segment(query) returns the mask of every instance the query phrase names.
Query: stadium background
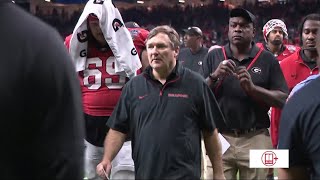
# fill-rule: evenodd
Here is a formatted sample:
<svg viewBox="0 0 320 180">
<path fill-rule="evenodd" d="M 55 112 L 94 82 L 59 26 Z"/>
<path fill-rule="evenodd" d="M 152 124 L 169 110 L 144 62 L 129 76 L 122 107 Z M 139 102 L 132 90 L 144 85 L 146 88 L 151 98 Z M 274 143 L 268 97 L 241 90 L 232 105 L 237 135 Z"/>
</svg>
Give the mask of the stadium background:
<svg viewBox="0 0 320 180">
<path fill-rule="evenodd" d="M 263 41 L 262 32 L 262 25 L 272 18 L 278 18 L 284 20 L 287 26 L 289 35 L 287 43 L 299 45 L 298 26 L 302 17 L 310 13 L 320 13 L 320 0 L 227 0 L 223 1 L 217 0 L 140 0 L 113 0 L 116 5 L 119 9 L 123 17 L 124 21 L 135 21 L 145 28 L 150 29 L 157 25 L 168 24 L 174 27 L 178 32 L 182 33 L 182 29 L 192 26 L 197 26 L 201 28 L 205 34 L 204 43 L 208 47 L 215 44 L 222 45 L 227 41 L 227 34 L 228 12 L 234 7 L 241 6 L 249 10 L 255 14 L 257 18 L 256 29 L 256 41 Z M 63 37 L 71 33 L 79 17 L 87 0 L 16 0 L 15 3 L 21 6 L 31 13 L 50 24 L 58 30 Z"/>
</svg>

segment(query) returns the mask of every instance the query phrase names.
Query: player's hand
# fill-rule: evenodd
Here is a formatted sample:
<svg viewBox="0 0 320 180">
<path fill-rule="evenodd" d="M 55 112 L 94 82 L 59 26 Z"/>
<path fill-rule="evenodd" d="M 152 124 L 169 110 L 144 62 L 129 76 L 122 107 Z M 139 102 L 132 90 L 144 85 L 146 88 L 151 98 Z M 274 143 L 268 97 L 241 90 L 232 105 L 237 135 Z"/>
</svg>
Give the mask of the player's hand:
<svg viewBox="0 0 320 180">
<path fill-rule="evenodd" d="M 240 84 L 242 88 L 243 89 L 247 92 L 251 92 L 253 90 L 254 86 L 253 82 L 252 81 L 251 76 L 245 67 L 238 67 L 237 69 L 237 73 L 236 73 L 238 78 L 240 82 Z"/>
<path fill-rule="evenodd" d="M 99 163 L 96 168 L 96 172 L 99 176 L 100 177 L 103 179 L 109 179 L 109 177 L 111 169 L 112 166 L 110 161 L 103 161 Z"/>
<path fill-rule="evenodd" d="M 213 74 L 215 75 L 213 76 L 220 78 L 224 78 L 224 77 L 229 75 L 233 75 L 235 74 L 236 66 L 235 62 L 229 59 L 227 60 L 223 60 L 219 65 Z"/>
</svg>

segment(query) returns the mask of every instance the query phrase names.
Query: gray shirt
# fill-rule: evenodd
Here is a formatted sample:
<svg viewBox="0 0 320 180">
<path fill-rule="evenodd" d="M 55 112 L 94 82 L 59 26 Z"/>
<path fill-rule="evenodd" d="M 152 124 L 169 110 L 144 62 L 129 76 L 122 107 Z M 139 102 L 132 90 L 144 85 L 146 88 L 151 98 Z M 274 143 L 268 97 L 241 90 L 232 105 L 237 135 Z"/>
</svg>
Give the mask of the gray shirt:
<svg viewBox="0 0 320 180">
<path fill-rule="evenodd" d="M 208 52 L 208 48 L 204 47 L 201 47 L 199 51 L 193 54 L 189 48 L 185 48 L 181 49 L 181 50 L 178 56 L 178 62 L 185 67 L 194 71 L 197 72 L 201 69 L 203 60 L 205 56 L 206 56 Z"/>
</svg>

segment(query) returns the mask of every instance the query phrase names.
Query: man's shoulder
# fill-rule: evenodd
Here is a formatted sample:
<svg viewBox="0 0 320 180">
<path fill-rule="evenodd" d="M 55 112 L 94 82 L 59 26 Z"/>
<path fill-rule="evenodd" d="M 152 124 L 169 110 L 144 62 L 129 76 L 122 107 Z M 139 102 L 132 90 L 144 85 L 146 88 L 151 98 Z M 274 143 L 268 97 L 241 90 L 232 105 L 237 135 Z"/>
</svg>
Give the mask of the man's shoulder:
<svg viewBox="0 0 320 180">
<path fill-rule="evenodd" d="M 291 54 L 301 49 L 300 48 L 300 47 L 294 45 L 288 44 L 290 45 L 285 45 L 285 52 L 283 53 L 291 53 Z"/>
<path fill-rule="evenodd" d="M 128 83 L 133 83 L 133 84 L 140 81 L 145 79 L 147 75 L 145 71 L 131 78 L 129 82 L 128 80 Z"/>
<path fill-rule="evenodd" d="M 209 48 L 205 47 L 202 47 L 202 52 L 204 53 L 208 53 Z"/>
<path fill-rule="evenodd" d="M 300 55 L 299 56 L 300 52 L 300 49 L 299 49 L 293 53 L 289 56 L 282 60 L 280 64 L 285 65 L 286 64 L 290 64 L 296 60 L 298 60 Z"/>
<path fill-rule="evenodd" d="M 184 74 L 183 72 L 183 77 L 186 79 L 188 79 L 188 83 L 200 83 L 205 82 L 205 80 L 199 73 L 184 67 L 182 67 Z"/>
<path fill-rule="evenodd" d="M 190 50 L 188 49 L 190 48 L 185 48 L 187 47 L 183 48 L 179 51 L 178 58 L 178 60 L 182 60 L 185 61 L 185 60 L 190 58 L 191 54 L 192 55 Z"/>
<path fill-rule="evenodd" d="M 293 104 L 293 106 L 298 104 L 301 105 L 300 109 L 309 109 L 309 106 L 312 106 L 316 104 L 319 104 L 320 98 L 319 90 L 320 88 L 320 78 L 318 77 L 310 82 L 298 91 L 290 98 L 288 102 L 289 104 Z"/>
<path fill-rule="evenodd" d="M 304 80 L 298 83 L 292 90 L 288 98 L 288 99 L 294 94 L 304 87 L 311 82 L 316 79 L 320 76 L 319 74 L 315 75 L 312 75 L 307 78 Z"/>
<path fill-rule="evenodd" d="M 181 47 L 179 54 L 182 54 L 191 53 L 189 48 L 185 47 L 183 47 L 182 49 Z"/>
<path fill-rule="evenodd" d="M 279 64 L 279 62 L 275 56 L 269 51 L 263 48 L 259 48 L 261 51 L 260 57 L 263 58 L 263 61 L 267 61 L 273 63 L 271 64 L 277 63 L 275 64 Z"/>
</svg>

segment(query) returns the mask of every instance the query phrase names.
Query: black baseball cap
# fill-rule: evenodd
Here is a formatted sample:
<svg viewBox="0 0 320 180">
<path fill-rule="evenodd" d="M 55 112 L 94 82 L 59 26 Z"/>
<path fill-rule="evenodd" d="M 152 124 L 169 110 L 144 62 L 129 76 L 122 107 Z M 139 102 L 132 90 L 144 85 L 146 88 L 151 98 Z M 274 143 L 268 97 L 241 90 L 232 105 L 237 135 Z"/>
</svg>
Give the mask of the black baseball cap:
<svg viewBox="0 0 320 180">
<path fill-rule="evenodd" d="M 198 27 L 193 26 L 195 27 L 190 27 L 187 29 L 183 29 L 183 30 L 187 35 L 200 36 L 201 36 L 202 38 L 203 34 L 200 28 Z"/>
<path fill-rule="evenodd" d="M 255 23 L 255 19 L 256 19 L 254 15 L 252 13 L 245 9 L 241 8 L 235 8 L 231 10 L 230 13 L 230 18 L 235 17 L 241 17 L 245 18 L 248 22 L 253 23 Z"/>
</svg>

